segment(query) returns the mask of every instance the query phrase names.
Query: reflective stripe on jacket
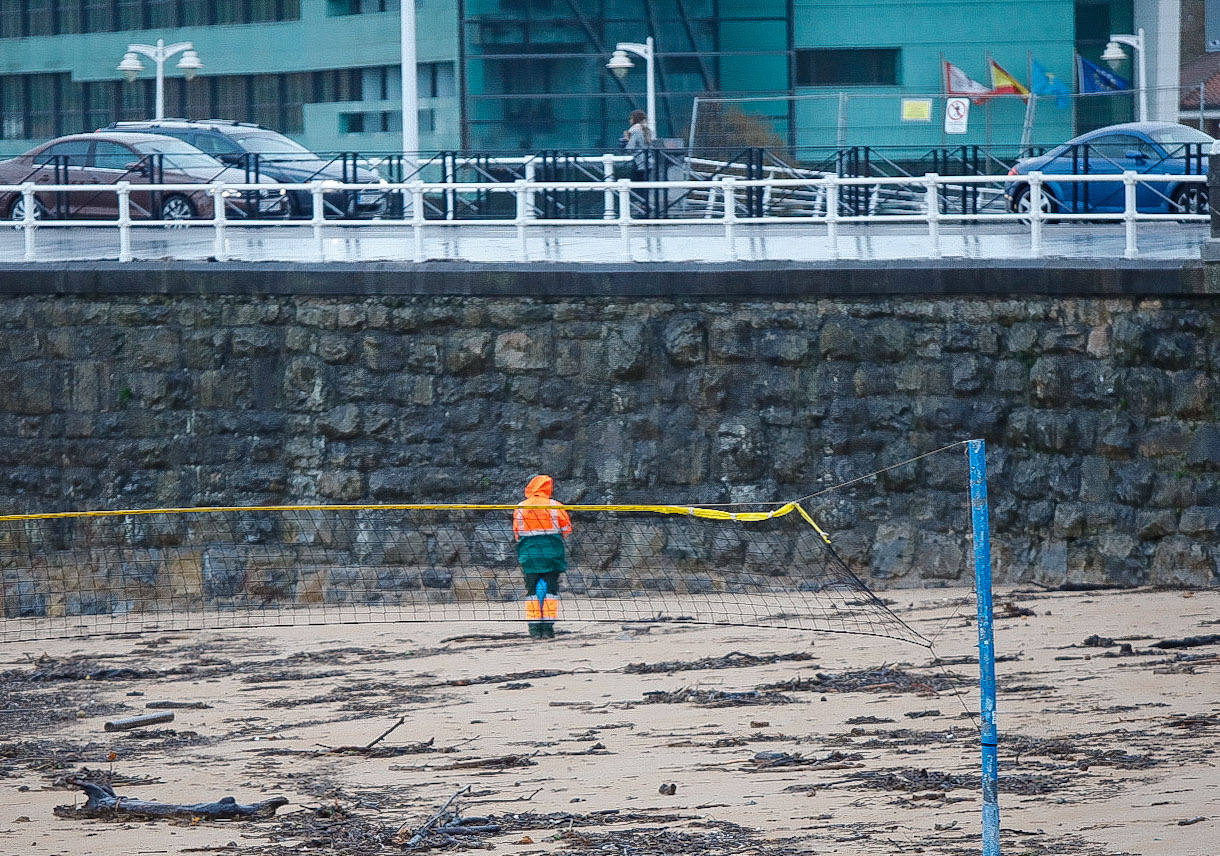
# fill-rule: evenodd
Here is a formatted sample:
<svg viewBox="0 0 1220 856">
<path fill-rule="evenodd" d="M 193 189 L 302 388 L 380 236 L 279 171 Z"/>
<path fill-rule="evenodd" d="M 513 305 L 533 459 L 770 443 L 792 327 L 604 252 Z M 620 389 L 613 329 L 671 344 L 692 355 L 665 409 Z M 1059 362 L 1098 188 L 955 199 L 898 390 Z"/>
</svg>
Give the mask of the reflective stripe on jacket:
<svg viewBox="0 0 1220 856">
<path fill-rule="evenodd" d="M 540 535 L 556 535 L 567 536 L 572 530 L 569 515 L 557 501 L 548 498 L 532 497 L 523 502 L 515 509 L 513 517 L 513 531 L 516 539 Z"/>
</svg>

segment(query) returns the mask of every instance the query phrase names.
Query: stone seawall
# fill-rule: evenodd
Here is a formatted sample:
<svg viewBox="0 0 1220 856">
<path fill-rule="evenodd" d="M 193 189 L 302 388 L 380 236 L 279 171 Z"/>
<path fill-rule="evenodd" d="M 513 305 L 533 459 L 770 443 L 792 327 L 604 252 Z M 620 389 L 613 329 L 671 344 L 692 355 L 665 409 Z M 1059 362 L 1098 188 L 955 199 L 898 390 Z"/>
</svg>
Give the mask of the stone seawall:
<svg viewBox="0 0 1220 856">
<path fill-rule="evenodd" d="M 399 296 L 338 297 L 129 294 L 0 297 L 0 507 L 13 511 L 311 502 L 513 501 L 529 474 L 554 474 L 566 501 L 732 502 L 791 499 L 958 440 L 980 436 L 988 442 L 996 575 L 1011 582 L 1216 585 L 1220 580 L 1220 310 L 1214 297 L 811 297 L 773 300 Z M 969 579 L 964 453 L 958 448 L 811 502 L 848 564 L 880 586 L 941 585 Z"/>
</svg>

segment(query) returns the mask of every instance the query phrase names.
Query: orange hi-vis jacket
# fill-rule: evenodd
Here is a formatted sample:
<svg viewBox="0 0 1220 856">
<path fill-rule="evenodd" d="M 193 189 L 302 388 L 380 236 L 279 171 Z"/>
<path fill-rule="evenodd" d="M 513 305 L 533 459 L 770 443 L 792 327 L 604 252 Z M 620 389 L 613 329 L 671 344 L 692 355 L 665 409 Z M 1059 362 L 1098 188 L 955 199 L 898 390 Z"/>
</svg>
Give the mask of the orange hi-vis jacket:
<svg viewBox="0 0 1220 856">
<path fill-rule="evenodd" d="M 513 520 L 513 531 L 515 539 L 540 535 L 559 535 L 565 537 L 571 533 L 572 529 L 569 514 L 558 501 L 552 499 L 553 480 L 550 476 L 540 475 L 531 479 L 525 490 L 525 498 L 514 511 Z"/>
</svg>

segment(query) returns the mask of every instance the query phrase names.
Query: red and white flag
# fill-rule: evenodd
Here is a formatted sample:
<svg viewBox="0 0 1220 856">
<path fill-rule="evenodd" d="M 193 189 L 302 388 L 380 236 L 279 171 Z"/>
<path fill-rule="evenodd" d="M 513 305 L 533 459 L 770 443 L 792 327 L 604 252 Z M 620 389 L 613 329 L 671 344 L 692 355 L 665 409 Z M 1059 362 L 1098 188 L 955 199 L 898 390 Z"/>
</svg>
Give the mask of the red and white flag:
<svg viewBox="0 0 1220 856">
<path fill-rule="evenodd" d="M 943 61 L 944 86 L 946 94 L 950 96 L 969 97 L 976 103 L 981 103 L 993 94 L 992 89 L 984 84 L 972 79 L 959 67 L 947 61 Z"/>
</svg>

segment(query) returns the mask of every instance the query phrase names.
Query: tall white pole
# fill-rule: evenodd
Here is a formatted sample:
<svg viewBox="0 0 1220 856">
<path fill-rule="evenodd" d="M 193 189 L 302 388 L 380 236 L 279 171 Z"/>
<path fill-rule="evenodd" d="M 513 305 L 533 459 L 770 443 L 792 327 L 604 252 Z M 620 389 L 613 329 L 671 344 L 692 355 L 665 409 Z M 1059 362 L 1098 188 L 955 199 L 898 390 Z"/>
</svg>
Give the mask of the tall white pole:
<svg viewBox="0 0 1220 856">
<path fill-rule="evenodd" d="M 157 39 L 156 48 L 154 59 L 156 66 L 155 111 L 155 120 L 164 120 L 164 64 L 167 58 L 165 51 L 165 44 L 163 39 Z"/>
<path fill-rule="evenodd" d="M 418 95 L 415 0 L 400 0 L 400 16 L 402 111 L 402 145 L 404 181 L 415 171 L 419 152 Z"/>
<path fill-rule="evenodd" d="M 1139 116 L 1141 122 L 1147 121 L 1148 114 L 1147 105 L 1146 57 L 1145 46 L 1145 31 L 1142 27 L 1137 30 L 1138 74 L 1139 100 Z"/>
<path fill-rule="evenodd" d="M 646 49 L 645 53 L 646 67 L 646 103 L 650 136 L 655 140 L 657 135 L 656 112 L 655 71 L 655 51 L 654 40 L 650 35 L 645 41 Z"/>
</svg>

